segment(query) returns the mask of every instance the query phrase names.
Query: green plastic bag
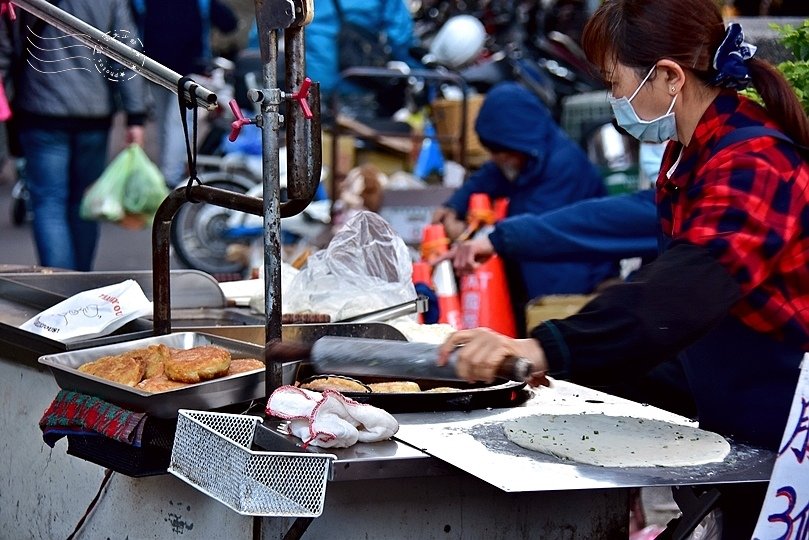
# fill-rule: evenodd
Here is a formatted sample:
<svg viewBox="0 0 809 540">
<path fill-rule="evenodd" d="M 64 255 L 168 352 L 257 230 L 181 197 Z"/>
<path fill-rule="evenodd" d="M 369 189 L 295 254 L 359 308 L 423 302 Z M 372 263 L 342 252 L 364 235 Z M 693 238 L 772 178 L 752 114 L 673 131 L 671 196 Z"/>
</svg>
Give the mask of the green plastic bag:
<svg viewBox="0 0 809 540">
<path fill-rule="evenodd" d="M 80 208 L 80 214 L 83 219 L 116 222 L 131 228 L 142 227 L 151 223 L 158 208 L 169 193 L 163 176 L 157 167 L 148 157 L 139 145 L 131 144 L 116 156 L 96 181 L 88 188 L 83 197 Z"/>
</svg>

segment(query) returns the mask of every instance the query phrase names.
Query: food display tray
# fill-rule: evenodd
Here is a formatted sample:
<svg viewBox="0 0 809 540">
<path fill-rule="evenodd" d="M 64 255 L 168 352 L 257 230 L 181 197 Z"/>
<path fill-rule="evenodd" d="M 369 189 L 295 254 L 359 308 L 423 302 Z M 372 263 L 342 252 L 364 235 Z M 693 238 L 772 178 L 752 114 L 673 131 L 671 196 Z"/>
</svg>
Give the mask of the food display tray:
<svg viewBox="0 0 809 540">
<path fill-rule="evenodd" d="M 236 374 L 164 392 L 152 393 L 97 377 L 78 371 L 79 366 L 105 356 L 122 354 L 127 351 L 156 344 L 163 344 L 170 347 L 184 349 L 206 345 L 220 346 L 230 351 L 232 358 L 250 358 L 263 359 L 263 347 L 257 345 L 207 334 L 192 332 L 181 332 L 98 347 L 41 356 L 38 362 L 50 368 L 59 387 L 95 396 L 131 410 L 145 412 L 161 418 L 176 418 L 180 408 L 211 410 L 264 397 L 266 371 Z M 298 364 L 291 361 L 283 366 L 283 382 L 288 385 L 294 382 Z"/>
</svg>

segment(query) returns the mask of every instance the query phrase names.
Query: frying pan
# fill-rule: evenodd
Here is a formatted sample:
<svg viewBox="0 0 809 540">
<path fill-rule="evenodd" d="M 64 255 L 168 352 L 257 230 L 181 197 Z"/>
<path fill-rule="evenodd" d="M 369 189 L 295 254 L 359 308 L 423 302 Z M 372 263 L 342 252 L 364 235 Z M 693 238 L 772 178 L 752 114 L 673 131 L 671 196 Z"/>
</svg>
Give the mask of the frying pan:
<svg viewBox="0 0 809 540">
<path fill-rule="evenodd" d="M 309 345 L 287 341 L 268 343 L 265 352 L 267 361 L 302 361 L 297 380 L 302 381 L 317 374 L 346 375 L 360 379 L 364 383 L 385 382 L 393 380 L 408 380 L 418 383 L 423 392 L 397 393 L 340 392 L 356 401 L 376 406 L 392 413 L 467 410 L 516 406 L 526 400 L 529 394 L 525 387 L 530 371 L 530 362 L 521 358 L 511 358 L 504 362 L 494 383 L 467 383 L 455 375 L 455 354 L 451 354 L 447 366 L 436 366 L 439 345 L 378 339 L 325 336 Z M 452 387 L 452 392 L 425 392 L 436 387 Z"/>
</svg>

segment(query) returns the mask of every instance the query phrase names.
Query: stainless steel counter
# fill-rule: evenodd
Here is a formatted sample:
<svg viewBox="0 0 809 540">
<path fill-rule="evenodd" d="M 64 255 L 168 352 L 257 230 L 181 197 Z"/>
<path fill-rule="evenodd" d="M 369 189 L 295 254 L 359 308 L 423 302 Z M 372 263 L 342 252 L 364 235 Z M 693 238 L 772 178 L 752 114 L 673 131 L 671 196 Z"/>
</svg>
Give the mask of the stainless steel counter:
<svg viewBox="0 0 809 540">
<path fill-rule="evenodd" d="M 628 487 L 767 481 L 773 463 L 772 453 L 735 444 L 729 459 L 720 464 L 678 469 L 614 469 L 575 464 L 524 450 L 505 440 L 501 426 L 505 420 L 538 413 L 585 412 L 641 416 L 683 423 L 681 417 L 565 382 L 556 382 L 552 389 L 541 388 L 523 405 L 509 409 L 456 412 L 398 414 L 401 429 L 393 440 L 326 451 L 337 455 L 332 482 L 328 483 L 325 512 L 308 528 L 307 538 L 351 539 L 360 536 L 397 539 L 437 537 L 456 538 L 567 538 L 565 531 L 574 531 L 582 538 L 626 537 Z M 76 493 L 76 486 L 93 485 L 100 477 L 101 468 L 44 446 L 36 423 L 57 390 L 50 373 L 43 372 L 37 364 L 22 361 L 10 344 L 16 340 L 30 354 L 47 353 L 30 340 L 22 344 L 10 325 L 27 319 L 42 303 L 52 302 L 63 294 L 73 294 L 61 279 L 18 278 L 0 298 L 14 309 L 0 315 L 1 341 L 5 347 L 0 363 L 2 379 L 15 382 L 3 394 L 0 422 L 7 433 L 21 433 L 20 437 L 6 437 L 0 447 L 9 458 L 0 473 L 8 481 L 10 498 L 0 511 L 0 521 L 11 524 L 7 531 L 16 537 L 46 538 L 67 535 L 84 510 L 91 493 Z M 86 526 L 84 534 L 97 535 L 124 529 L 132 536 L 179 534 L 193 530 L 198 538 L 220 537 L 224 529 L 233 537 L 251 538 L 250 519 L 236 515 L 217 502 L 168 475 L 136 480 L 116 474 Z M 268 419 L 255 437 L 256 445 L 269 451 L 314 452 L 318 449 L 300 449 L 300 441 L 277 432 L 280 421 Z M 59 515 L 57 529 L 34 529 L 18 516 L 40 514 Z M 264 519 L 263 538 L 283 536 L 291 523 L 283 519 Z M 264 341 L 259 327 L 244 327 L 241 334 L 259 342 Z M 19 303 L 14 287 L 27 287 L 31 304 Z M 104 285 L 92 274 L 79 277 L 86 287 Z M 342 331 L 389 331 L 373 325 L 338 329 Z M 203 307 L 203 318 L 217 312 L 215 307 Z M 233 326 L 220 335 L 232 337 Z M 56 292 L 50 285 L 58 282 L 62 288 Z M 195 310 L 188 305 L 177 309 Z"/>
<path fill-rule="evenodd" d="M 567 461 L 519 447 L 505 437 L 502 426 L 505 421 L 521 417 L 539 414 L 560 414 L 601 413 L 613 416 L 629 416 L 661 420 L 681 424 L 696 425 L 685 418 L 651 406 L 636 403 L 564 381 L 554 381 L 553 387 L 536 389 L 533 397 L 520 407 L 509 409 L 446 413 L 397 415 L 401 426 L 396 438 L 461 469 L 505 491 L 514 492 L 656 486 L 665 486 L 768 481 L 775 458 L 774 452 L 731 442 L 731 453 L 723 462 L 689 467 L 643 467 L 623 468 L 594 466 Z"/>
<path fill-rule="evenodd" d="M 632 416 L 693 425 L 688 419 L 657 408 L 636 403 L 564 381 L 555 381 L 552 387 L 533 390 L 533 396 L 520 406 L 509 409 L 491 409 L 460 412 L 415 413 L 394 415 L 401 425 L 393 440 L 372 444 L 357 444 L 347 449 L 319 449 L 311 447 L 305 451 L 334 453 L 338 457 L 334 469 L 334 481 L 453 474 L 464 471 L 506 492 L 525 492 L 708 484 L 746 482 L 767 482 L 775 459 L 774 452 L 731 442 L 731 454 L 721 463 L 684 467 L 615 468 L 578 464 L 524 449 L 507 440 L 502 430 L 503 421 L 541 413 L 550 414 L 601 413 L 616 416 Z M 299 439 L 280 433 L 281 421 L 268 418 L 257 433 L 255 443 L 264 449 L 280 451 L 302 451 Z"/>
</svg>

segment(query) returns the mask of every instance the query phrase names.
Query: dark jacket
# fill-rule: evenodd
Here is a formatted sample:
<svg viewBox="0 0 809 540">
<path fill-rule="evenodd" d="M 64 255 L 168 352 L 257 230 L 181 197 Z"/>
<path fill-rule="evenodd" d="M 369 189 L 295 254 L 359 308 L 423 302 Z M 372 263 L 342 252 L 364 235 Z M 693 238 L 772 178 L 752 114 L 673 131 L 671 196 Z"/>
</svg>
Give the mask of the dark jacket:
<svg viewBox="0 0 809 540">
<path fill-rule="evenodd" d="M 68 128 L 104 128 L 108 126 L 120 100 L 120 107 L 127 111 L 129 124 L 141 124 L 145 118 L 145 87 L 143 78 L 125 70 L 104 56 L 50 25 L 38 23 L 39 19 L 23 11 L 16 22 L 21 40 L 16 47 L 25 47 L 25 52 L 19 51 L 8 41 L 9 33 L 4 27 L 0 47 L 0 66 L 9 67 L 13 56 L 20 65 L 14 70 L 14 112 L 21 124 L 29 127 Z M 57 3 L 59 8 L 110 35 L 127 31 L 134 33 L 135 26 L 126 0 L 93 1 L 83 0 L 63 0 Z M 20 55 L 25 55 L 20 62 Z"/>
<path fill-rule="evenodd" d="M 207 67 L 207 63 L 210 59 L 210 30 L 212 26 L 227 34 L 237 29 L 238 21 L 232 10 L 226 5 L 216 0 L 133 0 L 132 5 L 142 34 L 146 55 L 182 75 L 203 72 Z"/>
<path fill-rule="evenodd" d="M 563 261 L 586 262 L 614 261 L 626 258 L 639 257 L 646 259 L 653 259 L 658 253 L 658 223 L 654 189 L 647 189 L 634 193 L 588 199 L 540 215 L 523 214 L 501 221 L 489 237 L 497 253 L 506 258 L 521 261 Z M 531 242 L 520 242 L 526 236 L 538 240 Z"/>
<path fill-rule="evenodd" d="M 339 77 L 337 39 L 340 24 L 333 1 L 316 0 L 315 5 L 315 15 L 311 23 L 305 27 L 305 35 L 307 74 L 312 80 L 320 83 L 320 90 L 323 96 L 327 96 L 338 90 L 342 93 L 353 93 L 359 91 L 356 86 L 342 81 Z M 414 67 L 418 66 L 410 56 L 409 49 L 413 43 L 413 21 L 405 0 L 339 0 L 345 19 L 364 28 L 386 33 L 391 49 L 391 55 L 394 60 L 405 61 Z"/>
<path fill-rule="evenodd" d="M 722 93 L 703 115 L 687 148 L 672 141 L 665 156 L 657 184 L 658 212 L 661 218 L 661 256 L 638 271 L 629 282 L 609 287 L 570 318 L 545 321 L 530 332 L 546 353 L 551 375 L 584 384 L 605 384 L 638 376 L 677 355 L 697 406 L 700 426 L 762 447 L 777 449 L 784 431 L 804 355 L 809 348 L 805 302 L 807 295 L 806 263 L 799 260 L 809 232 L 809 205 L 806 200 L 809 170 L 796 150 L 762 122 L 763 110 L 730 92 Z M 764 299 L 777 298 L 769 289 L 783 296 L 772 311 L 762 311 L 772 305 Z M 750 126 L 756 129 L 734 142 L 730 141 Z M 783 325 L 772 327 L 784 313 Z M 743 246 L 734 252 L 721 247 Z M 756 267 L 765 266 L 753 280 Z M 773 200 L 765 200 L 760 193 L 770 194 Z M 776 232 L 788 234 L 782 242 Z"/>
<path fill-rule="evenodd" d="M 492 89 L 487 95 L 476 122 L 475 129 L 481 141 L 529 155 L 528 163 L 518 178 L 512 183 L 504 176 L 494 162 L 487 162 L 461 186 L 444 205 L 456 211 L 460 219 L 465 217 L 470 196 L 474 193 L 488 193 L 492 199 L 506 197 L 510 199 L 509 216 L 529 214 L 539 215 L 588 198 L 604 196 L 606 192 L 601 176 L 580 147 L 568 137 L 552 119 L 546 107 L 529 91 L 514 83 L 503 83 Z M 614 267 L 608 263 L 543 262 L 539 263 L 521 263 L 521 270 L 529 298 L 549 294 L 567 294 L 588 293 L 603 280 L 614 273 Z M 500 248 L 511 253 L 524 249 L 530 244 L 543 239 L 531 237 L 530 228 L 513 235 L 501 235 Z"/>
</svg>

